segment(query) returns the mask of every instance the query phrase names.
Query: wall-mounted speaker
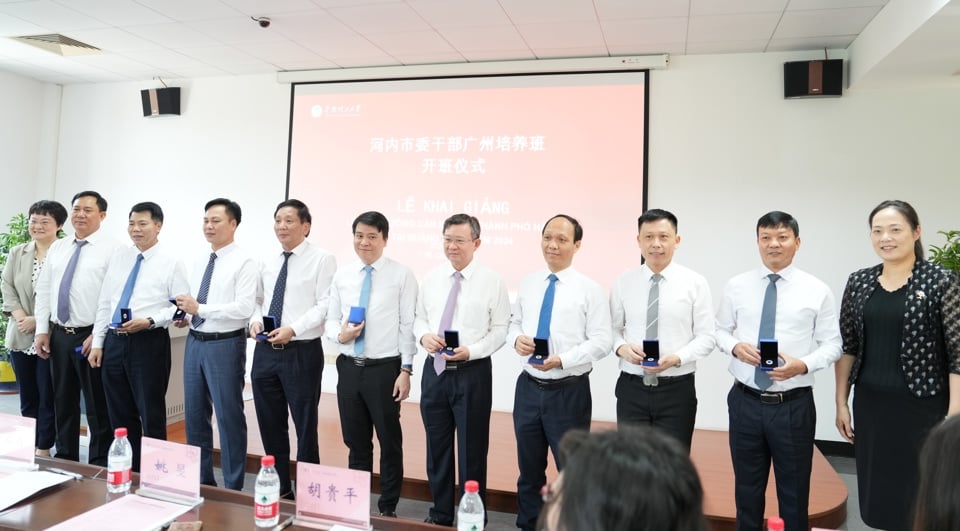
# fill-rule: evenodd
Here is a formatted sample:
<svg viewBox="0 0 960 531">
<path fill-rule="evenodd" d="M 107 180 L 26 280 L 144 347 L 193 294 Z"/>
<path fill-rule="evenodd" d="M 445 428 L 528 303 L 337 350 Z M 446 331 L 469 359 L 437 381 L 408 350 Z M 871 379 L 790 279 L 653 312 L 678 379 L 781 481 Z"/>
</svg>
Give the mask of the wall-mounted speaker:
<svg viewBox="0 0 960 531">
<path fill-rule="evenodd" d="M 821 97 L 826 96 L 838 97 L 842 95 L 843 66 L 843 59 L 799 61 L 784 63 L 784 99 L 798 98 Z"/>
<path fill-rule="evenodd" d="M 180 87 L 170 87 L 164 88 L 141 90 L 141 96 L 144 117 L 152 117 L 164 115 L 180 115 Z"/>
</svg>

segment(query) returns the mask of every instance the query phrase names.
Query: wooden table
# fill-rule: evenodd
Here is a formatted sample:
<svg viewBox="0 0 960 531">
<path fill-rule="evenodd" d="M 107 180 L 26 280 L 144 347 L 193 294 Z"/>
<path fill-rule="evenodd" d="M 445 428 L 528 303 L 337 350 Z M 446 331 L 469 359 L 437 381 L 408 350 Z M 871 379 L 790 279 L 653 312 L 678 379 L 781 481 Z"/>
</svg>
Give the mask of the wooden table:
<svg viewBox="0 0 960 531">
<path fill-rule="evenodd" d="M 36 458 L 42 470 L 51 466 L 84 475 L 84 479 L 64 483 L 35 495 L 0 513 L 0 529 L 25 530 L 45 529 L 97 507 L 113 499 L 118 495 L 108 494 L 105 479 L 106 473 L 105 468 L 52 458 Z M 253 498 L 249 494 L 215 487 L 201 486 L 201 495 L 206 501 L 179 517 L 179 521 L 203 521 L 203 530 L 226 530 L 249 529 L 253 527 Z M 376 530 L 391 531 L 413 530 L 432 531 L 448 529 L 411 520 L 371 516 L 371 523 Z M 293 502 L 281 500 L 281 521 L 295 512 L 295 506 Z M 138 478 L 135 473 L 133 489 L 137 488 Z M 287 529 L 310 529 L 294 525 Z"/>
</svg>

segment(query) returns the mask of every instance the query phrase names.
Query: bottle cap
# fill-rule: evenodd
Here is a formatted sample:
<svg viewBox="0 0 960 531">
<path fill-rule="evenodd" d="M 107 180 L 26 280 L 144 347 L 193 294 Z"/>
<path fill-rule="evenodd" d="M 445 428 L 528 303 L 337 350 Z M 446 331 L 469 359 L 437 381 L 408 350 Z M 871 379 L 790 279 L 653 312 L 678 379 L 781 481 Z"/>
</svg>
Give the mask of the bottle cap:
<svg viewBox="0 0 960 531">
<path fill-rule="evenodd" d="M 127 428 L 123 427 L 119 427 L 115 429 L 115 438 L 126 437 L 127 437 L 128 433 Z"/>
<path fill-rule="evenodd" d="M 477 493 L 479 490 L 479 483 L 474 480 L 470 480 L 465 483 L 464 488 L 467 493 Z"/>
<path fill-rule="evenodd" d="M 784 522 L 781 518 L 777 517 L 770 517 L 767 521 L 767 525 L 768 531 L 784 531 L 785 526 Z"/>
<path fill-rule="evenodd" d="M 266 467 L 273 467 L 275 464 L 275 460 L 274 456 L 270 455 L 266 455 L 261 457 L 261 466 Z"/>
</svg>

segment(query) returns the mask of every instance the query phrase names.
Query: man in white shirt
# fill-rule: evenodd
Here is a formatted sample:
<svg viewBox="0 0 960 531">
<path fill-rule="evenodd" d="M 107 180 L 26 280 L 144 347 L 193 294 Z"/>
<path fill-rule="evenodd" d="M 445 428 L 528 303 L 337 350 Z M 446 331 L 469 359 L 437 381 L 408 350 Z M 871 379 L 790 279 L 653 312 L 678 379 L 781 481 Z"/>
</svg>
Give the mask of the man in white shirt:
<svg viewBox="0 0 960 531">
<path fill-rule="evenodd" d="M 235 243 L 235 234 L 243 213 L 237 203 L 225 198 L 216 198 L 206 204 L 202 227 L 206 240 L 210 243 L 211 252 L 198 257 L 191 274 L 189 292 L 176 296 L 177 307 L 191 316 L 178 321 L 177 327 L 191 327 L 186 342 L 184 364 L 185 418 L 187 443 L 201 448 L 201 483 L 215 486 L 212 458 L 213 441 L 211 416 L 216 412 L 221 452 L 221 465 L 226 489 L 243 490 L 247 445 L 247 428 L 243 403 L 246 351 L 246 329 L 255 308 L 259 279 L 259 266 L 253 257 Z"/>
<path fill-rule="evenodd" d="M 409 396 L 413 357 L 416 350 L 413 328 L 417 294 L 417 281 L 409 268 L 383 256 L 389 233 L 389 222 L 382 213 L 371 211 L 359 215 L 353 222 L 354 249 L 359 259 L 337 272 L 330 293 L 326 330 L 327 337 L 337 343 L 340 354 L 337 359 L 338 380 L 337 396 L 344 443 L 349 449 L 349 468 L 357 470 L 373 471 L 373 430 L 375 426 L 380 448 L 380 496 L 378 505 L 381 515 L 395 517 L 403 478 L 402 432 L 399 420 L 400 403 Z"/>
<path fill-rule="evenodd" d="M 573 256 L 580 248 L 583 232 L 578 220 L 560 213 L 547 221 L 542 231 L 541 248 L 548 269 L 528 276 L 522 281 L 511 319 L 507 341 L 526 362 L 516 384 L 513 415 L 519 464 L 517 526 L 527 531 L 534 528 L 543 503 L 540 491 L 546 481 L 545 470 L 548 446 L 552 451 L 558 466 L 562 466 L 558 453 L 558 443 L 569 429 L 589 429 L 592 415 L 592 400 L 589 377 L 593 362 L 609 354 L 612 344 L 611 322 L 607 298 L 602 286 L 572 268 Z"/>
<path fill-rule="evenodd" d="M 456 433 L 461 497 L 466 480 L 479 481 L 481 498 L 485 501 L 490 418 L 492 403 L 492 368 L 490 356 L 504 344 L 510 317 L 510 305 L 506 285 L 499 274 L 473 259 L 481 243 L 479 220 L 466 214 L 457 214 L 445 220 L 443 226 L 443 244 L 448 263 L 430 272 L 423 280 L 418 298 L 414 334 L 428 354 L 423 366 L 420 407 L 427 438 L 427 472 L 434 503 L 425 522 L 453 526 L 455 511 L 454 431 Z M 446 344 L 446 331 L 455 331 L 459 345 Z"/>
<path fill-rule="evenodd" d="M 735 476 L 735 499 L 737 510 L 737 528 L 741 531 L 762 531 L 765 493 L 771 460 L 774 466 L 780 517 L 784 519 L 787 529 L 808 529 L 808 503 L 816 418 L 813 394 L 814 372 L 833 364 L 841 356 L 841 339 L 833 294 L 825 283 L 791 265 L 800 244 L 798 223 L 788 213 L 773 211 L 762 216 L 757 222 L 757 240 L 763 267 L 733 277 L 727 284 L 717 318 L 717 345 L 732 357 L 729 369 L 736 381 L 728 396 L 730 448 Z M 761 354 L 758 343 L 765 340 L 777 340 L 779 366 L 769 371 L 760 370 Z"/>
<path fill-rule="evenodd" d="M 289 199 L 280 203 L 275 210 L 274 230 L 282 248 L 282 253 L 271 253 L 265 258 L 261 275 L 263 298 L 260 311 L 251 317 L 250 336 L 256 339 L 258 334 L 265 333 L 266 339 L 257 339 L 251 375 L 257 420 L 265 452 L 275 457 L 281 495 L 290 498 L 294 495 L 289 475 L 290 446 L 288 431 L 288 407 L 296 429 L 298 442 L 296 461 L 319 464 L 318 433 L 318 410 L 324 361 L 322 345 L 323 326 L 328 306 L 329 287 L 336 271 L 336 261 L 332 254 L 305 241 L 311 230 L 312 217 L 307 206 L 299 200 Z M 262 316 L 275 318 L 277 328 L 264 332 L 264 321 Z"/>
<path fill-rule="evenodd" d="M 91 367 L 102 367 L 102 381 L 112 428 L 126 427 L 133 452 L 133 471 L 140 472 L 141 440 L 143 436 L 165 440 L 167 419 L 165 398 L 171 367 L 170 337 L 167 329 L 175 310 L 168 300 L 187 289 L 186 270 L 177 256 L 157 242 L 163 223 L 163 213 L 160 206 L 150 201 L 133 205 L 129 215 L 128 234 L 135 245 L 116 252 L 109 264 L 100 293 L 91 352 L 88 358 Z"/>
<path fill-rule="evenodd" d="M 93 339 L 92 332 L 96 317 L 98 298 L 109 262 L 121 243 L 99 231 L 107 210 L 107 201 L 96 191 L 83 191 L 75 195 L 72 201 L 71 221 L 75 230 L 75 237 L 58 240 L 51 245 L 36 287 L 36 351 L 40 357 L 50 357 L 54 385 L 57 432 L 56 458 L 79 461 L 80 393 L 82 389 L 89 435 L 88 462 L 106 467 L 109 447 L 113 439 L 101 379 L 101 369 L 91 367 L 87 360 Z"/>
<path fill-rule="evenodd" d="M 618 424 L 632 423 L 653 426 L 676 438 L 690 448 L 696 418 L 697 400 L 694 376 L 696 361 L 709 355 L 715 345 L 715 323 L 711 295 L 706 279 L 694 271 L 673 262 L 673 255 L 680 242 L 676 215 L 664 210 L 652 208 L 639 217 L 637 239 L 645 264 L 618 277 L 611 290 L 610 305 L 614 337 L 614 351 L 619 358 L 621 373 L 616 385 Z M 646 354 L 643 350 L 643 340 L 656 340 L 659 346 L 659 362 L 643 366 Z"/>
</svg>

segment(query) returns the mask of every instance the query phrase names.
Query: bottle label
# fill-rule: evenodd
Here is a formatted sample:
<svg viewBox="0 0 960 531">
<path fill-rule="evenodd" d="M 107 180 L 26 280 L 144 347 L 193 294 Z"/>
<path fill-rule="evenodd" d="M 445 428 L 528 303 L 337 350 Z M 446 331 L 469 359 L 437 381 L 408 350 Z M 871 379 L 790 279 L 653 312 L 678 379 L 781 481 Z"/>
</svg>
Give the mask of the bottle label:
<svg viewBox="0 0 960 531">
<path fill-rule="evenodd" d="M 258 499 L 255 503 L 255 517 L 264 519 L 276 517 L 279 515 L 279 501 L 275 501 L 271 503 L 262 503 Z"/>
<path fill-rule="evenodd" d="M 108 484 L 113 485 L 121 485 L 127 483 L 131 481 L 131 471 L 130 467 L 125 469 L 119 470 L 108 471 L 107 480 Z"/>
</svg>

